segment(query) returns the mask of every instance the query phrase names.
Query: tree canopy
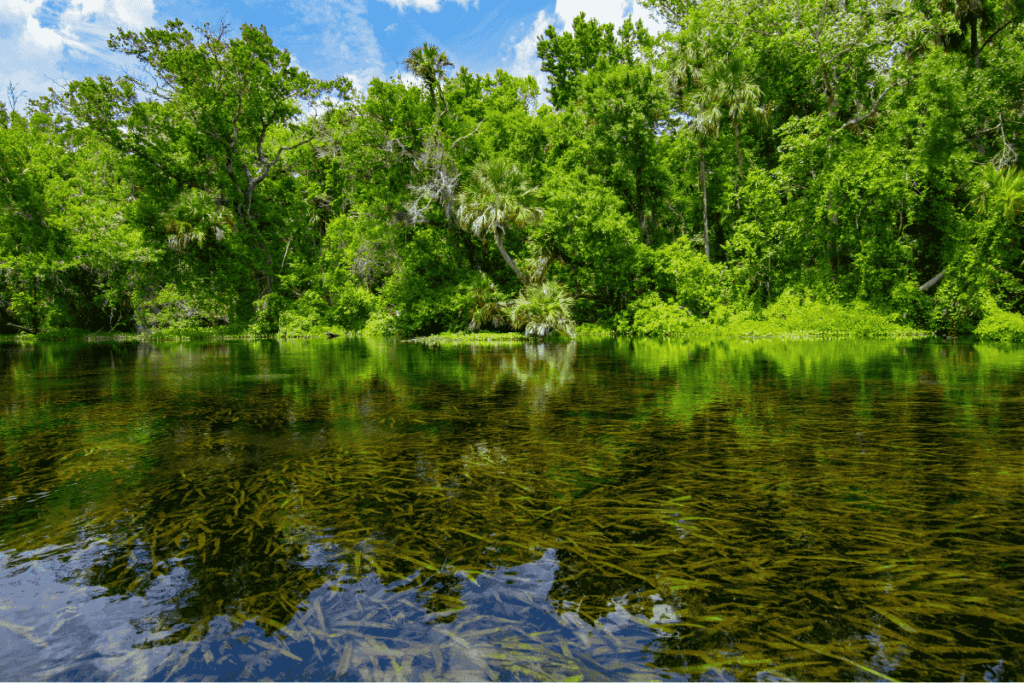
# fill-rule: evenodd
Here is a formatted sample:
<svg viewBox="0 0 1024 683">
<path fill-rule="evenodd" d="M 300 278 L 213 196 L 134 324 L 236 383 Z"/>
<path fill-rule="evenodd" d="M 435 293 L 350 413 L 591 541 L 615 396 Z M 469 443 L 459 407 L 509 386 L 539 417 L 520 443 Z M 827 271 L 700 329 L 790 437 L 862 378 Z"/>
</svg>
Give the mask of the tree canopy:
<svg viewBox="0 0 1024 683">
<path fill-rule="evenodd" d="M 659 36 L 629 19 L 619 28 L 579 15 L 568 32 L 547 27 L 536 48 L 549 85 L 543 94 L 533 77 L 470 73 L 437 45 L 414 46 L 402 63 L 414 81 L 376 79 L 361 93 L 344 77 L 321 81 L 298 68 L 263 26 L 166 26 L 111 35 L 109 49 L 137 59 L 138 74 L 78 79 L 19 109 L 15 83 L 0 110 L 0 333 L 79 330 L 138 331 L 213 328 L 236 332 L 348 330 L 407 335 L 513 323 L 499 312 L 554 291 L 577 322 L 629 333 L 661 328 L 651 320 L 715 320 L 756 315 L 784 295 L 840 303 L 866 302 L 892 320 L 945 333 L 971 333 L 986 316 L 1024 314 L 1024 265 L 1019 147 L 1024 119 L 1024 0 L 729 0 L 645 0 L 669 28 Z"/>
</svg>

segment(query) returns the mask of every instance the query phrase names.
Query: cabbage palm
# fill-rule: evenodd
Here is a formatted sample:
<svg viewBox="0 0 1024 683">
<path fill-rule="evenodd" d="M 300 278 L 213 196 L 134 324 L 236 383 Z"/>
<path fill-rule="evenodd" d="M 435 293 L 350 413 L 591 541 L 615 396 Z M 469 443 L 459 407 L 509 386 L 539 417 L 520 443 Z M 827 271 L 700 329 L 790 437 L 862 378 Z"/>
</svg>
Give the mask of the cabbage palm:
<svg viewBox="0 0 1024 683">
<path fill-rule="evenodd" d="M 509 228 L 525 228 L 529 222 L 537 223 L 543 218 L 543 210 L 529 203 L 539 188 L 530 185 L 528 176 L 514 163 L 501 157 L 476 163 L 470 178 L 457 197 L 458 208 L 457 217 L 460 225 L 479 239 L 491 235 L 500 253 L 522 284 L 530 285 L 533 278 L 527 277 L 505 249 L 503 240 Z"/>
<path fill-rule="evenodd" d="M 759 104 L 762 96 L 759 86 L 749 80 L 744 71 L 742 61 L 734 56 L 716 66 L 709 75 L 708 83 L 720 107 L 724 109 L 731 124 L 739 173 L 743 173 L 743 163 L 739 140 L 739 127 L 742 120 L 752 118 L 763 122 L 767 120 L 767 110 Z"/>
<path fill-rule="evenodd" d="M 978 211 L 980 215 L 992 215 L 1001 216 L 1004 220 L 1012 222 L 1016 217 L 1024 212 L 1024 175 L 1015 168 L 1009 168 L 999 169 L 990 164 L 985 164 L 978 173 L 977 193 Z"/>
<path fill-rule="evenodd" d="M 719 136 L 721 124 L 721 112 L 719 96 L 715 86 L 716 78 L 714 74 L 712 44 L 714 36 L 706 36 L 702 39 L 681 43 L 676 56 L 677 62 L 673 70 L 673 75 L 683 100 L 683 107 L 688 117 L 688 124 L 696 134 L 698 145 L 699 179 L 702 197 L 705 257 L 710 261 L 710 246 L 708 221 L 706 156 L 708 139 Z"/>
<path fill-rule="evenodd" d="M 506 313 L 507 305 L 502 294 L 492 282 L 472 289 L 468 311 L 470 315 L 469 326 L 469 331 L 475 332 L 486 326 L 497 328 L 504 326 L 508 322 Z"/>
<path fill-rule="evenodd" d="M 720 131 L 721 111 L 715 98 L 708 90 L 702 89 L 695 92 L 689 99 L 691 114 L 690 124 L 697 136 L 698 146 L 699 168 L 703 207 L 704 249 L 706 258 L 710 263 L 710 250 L 707 199 L 707 181 L 706 162 L 707 142 L 709 138 L 717 137 Z"/>
<path fill-rule="evenodd" d="M 408 56 L 402 63 L 408 71 L 421 79 L 426 85 L 431 97 L 434 111 L 437 112 L 437 93 L 441 91 L 441 86 L 446 77 L 445 70 L 454 66 L 444 51 L 440 50 L 438 46 L 425 43 L 420 47 L 412 48 L 409 52 Z"/>
<path fill-rule="evenodd" d="M 527 336 L 536 336 L 545 337 L 552 332 L 557 330 L 575 338 L 575 323 L 572 318 L 571 310 L 574 300 L 563 285 L 550 281 L 540 285 L 530 285 L 521 292 L 510 308 L 508 316 L 514 328 L 522 328 Z"/>
<path fill-rule="evenodd" d="M 179 253 L 183 251 L 189 243 L 197 243 L 200 247 L 205 244 L 208 234 L 212 233 L 216 241 L 222 241 L 225 237 L 225 228 L 233 227 L 233 221 L 230 213 L 226 208 L 217 206 L 213 197 L 200 189 L 190 189 L 180 194 L 176 200 L 164 214 L 164 223 L 168 236 L 168 246 Z"/>
</svg>

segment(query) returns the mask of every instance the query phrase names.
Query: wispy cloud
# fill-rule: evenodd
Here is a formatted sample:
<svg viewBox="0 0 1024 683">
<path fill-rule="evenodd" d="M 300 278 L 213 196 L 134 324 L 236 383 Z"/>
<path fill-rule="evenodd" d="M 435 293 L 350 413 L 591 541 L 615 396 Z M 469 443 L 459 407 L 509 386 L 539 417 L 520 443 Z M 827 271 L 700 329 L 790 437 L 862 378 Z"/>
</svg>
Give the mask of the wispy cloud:
<svg viewBox="0 0 1024 683">
<path fill-rule="evenodd" d="M 438 12 L 444 0 L 381 0 L 401 11 L 403 11 L 408 8 L 414 9 L 417 11 Z M 471 5 L 478 8 L 478 0 L 455 0 L 462 8 L 467 8 Z"/>
<path fill-rule="evenodd" d="M 293 0 L 292 5 L 302 18 L 304 24 L 316 27 L 311 34 L 304 34 L 300 37 L 317 45 L 313 52 L 313 59 L 306 57 L 306 66 L 313 75 L 327 79 L 340 75 L 348 77 L 358 89 L 364 90 L 372 79 L 383 76 L 385 67 L 382 51 L 372 25 L 366 18 L 367 7 L 365 0 L 333 0 L 326 2 L 319 1 Z"/>
<path fill-rule="evenodd" d="M 0 50 L 4 78 L 13 82 L 30 97 L 43 96 L 61 75 L 73 78 L 104 72 L 115 72 L 129 64 L 129 60 L 110 51 L 105 42 L 118 27 L 137 31 L 154 24 L 154 6 L 152 0 L 73 0 L 63 7 L 41 0 L 0 0 L 0 14 L 3 24 L 0 34 Z"/>
<path fill-rule="evenodd" d="M 541 70 L 541 61 L 537 55 L 536 49 L 538 37 L 542 35 L 547 26 L 553 23 L 554 18 L 545 11 L 541 9 L 532 25 L 521 39 L 517 41 L 513 38 L 515 58 L 509 71 L 513 76 L 524 77 L 530 75 L 537 79 L 542 89 L 547 87 L 547 77 Z"/>
</svg>

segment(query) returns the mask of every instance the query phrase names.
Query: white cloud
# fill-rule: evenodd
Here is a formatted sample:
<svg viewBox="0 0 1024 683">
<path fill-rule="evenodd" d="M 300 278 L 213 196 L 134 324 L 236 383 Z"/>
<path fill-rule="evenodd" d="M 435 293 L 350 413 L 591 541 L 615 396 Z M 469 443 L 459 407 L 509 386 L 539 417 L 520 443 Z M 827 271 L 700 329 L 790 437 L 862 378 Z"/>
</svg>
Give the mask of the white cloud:
<svg viewBox="0 0 1024 683">
<path fill-rule="evenodd" d="M 105 42 L 118 26 L 128 30 L 139 30 L 154 23 L 154 0 L 73 0 L 59 11 L 45 5 L 44 0 L 0 0 L 0 17 L 4 18 L 4 29 L 0 36 L 0 67 L 6 80 L 12 81 L 30 97 L 43 96 L 57 77 L 65 74 L 72 78 L 104 72 L 117 71 L 114 67 L 127 65 L 129 60 L 110 51 Z"/>
<path fill-rule="evenodd" d="M 653 33 L 658 33 L 665 30 L 665 26 L 653 16 L 649 11 L 634 0 L 556 0 L 555 15 L 562 24 L 562 30 L 572 30 L 573 19 L 584 11 L 587 19 L 596 19 L 601 23 L 611 23 L 620 27 L 626 17 L 632 15 L 633 19 L 641 19 L 647 29 Z"/>
<path fill-rule="evenodd" d="M 390 33 L 398 28 L 398 23 L 393 23 L 389 25 L 384 29 L 386 33 Z"/>
<path fill-rule="evenodd" d="M 523 38 L 516 43 L 513 37 L 515 57 L 509 72 L 514 76 L 523 77 L 530 75 L 534 76 L 541 85 L 542 89 L 546 87 L 546 75 L 541 70 L 541 61 L 535 52 L 539 36 L 541 36 L 548 25 L 553 23 L 553 17 L 547 14 L 545 10 L 540 10 L 532 26 Z"/>
<path fill-rule="evenodd" d="M 371 24 L 366 19 L 367 6 L 365 0 L 334 0 L 327 2 L 317 1 L 293 0 L 292 5 L 305 23 L 317 27 L 311 35 L 303 34 L 302 40 L 318 40 L 319 44 L 314 53 L 317 59 L 306 58 L 309 73 L 321 78 L 331 79 L 339 75 L 347 76 L 359 90 L 364 90 L 372 79 L 383 75 L 385 66 L 382 51 Z"/>
<path fill-rule="evenodd" d="M 417 11 L 438 12 L 444 0 L 381 0 L 401 11 L 411 7 Z M 479 0 L 454 0 L 466 10 L 471 5 L 478 7 Z"/>
<path fill-rule="evenodd" d="M 658 34 L 665 31 L 667 27 L 660 19 L 655 16 L 646 8 L 642 6 L 637 2 L 633 2 L 632 11 L 632 15 L 633 21 L 641 20 L 645 28 L 652 34 Z"/>
<path fill-rule="evenodd" d="M 619 25 L 626 14 L 626 5 L 630 5 L 632 0 L 557 0 L 555 14 L 562 23 L 565 30 L 571 30 L 573 19 L 584 11 L 587 19 L 596 19 L 601 23 L 611 23 Z"/>
</svg>

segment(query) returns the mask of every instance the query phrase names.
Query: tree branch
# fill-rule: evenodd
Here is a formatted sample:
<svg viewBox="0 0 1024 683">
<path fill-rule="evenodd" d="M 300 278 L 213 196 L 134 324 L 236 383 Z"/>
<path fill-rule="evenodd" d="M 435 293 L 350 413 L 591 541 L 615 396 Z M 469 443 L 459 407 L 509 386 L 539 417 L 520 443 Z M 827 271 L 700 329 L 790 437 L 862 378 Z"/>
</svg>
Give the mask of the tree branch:
<svg viewBox="0 0 1024 683">
<path fill-rule="evenodd" d="M 858 125 L 875 114 L 880 104 L 891 89 L 899 84 L 897 79 L 895 80 L 885 89 L 874 103 L 871 109 L 866 113 L 858 117 L 852 118 L 842 125 L 842 130 L 853 126 Z"/>
<path fill-rule="evenodd" d="M 1005 22 L 994 31 L 981 45 L 978 49 L 979 55 L 991 41 L 1002 31 L 1013 23 L 1013 18 Z"/>
<path fill-rule="evenodd" d="M 940 282 L 944 277 L 946 273 L 945 268 L 935 276 L 927 282 L 920 286 L 919 291 L 926 292 L 932 288 Z"/>
<path fill-rule="evenodd" d="M 476 134 L 482 124 L 487 119 L 481 119 L 478 123 L 475 129 L 470 133 L 459 138 L 451 143 L 453 149 L 457 144 L 466 139 Z"/>
</svg>

